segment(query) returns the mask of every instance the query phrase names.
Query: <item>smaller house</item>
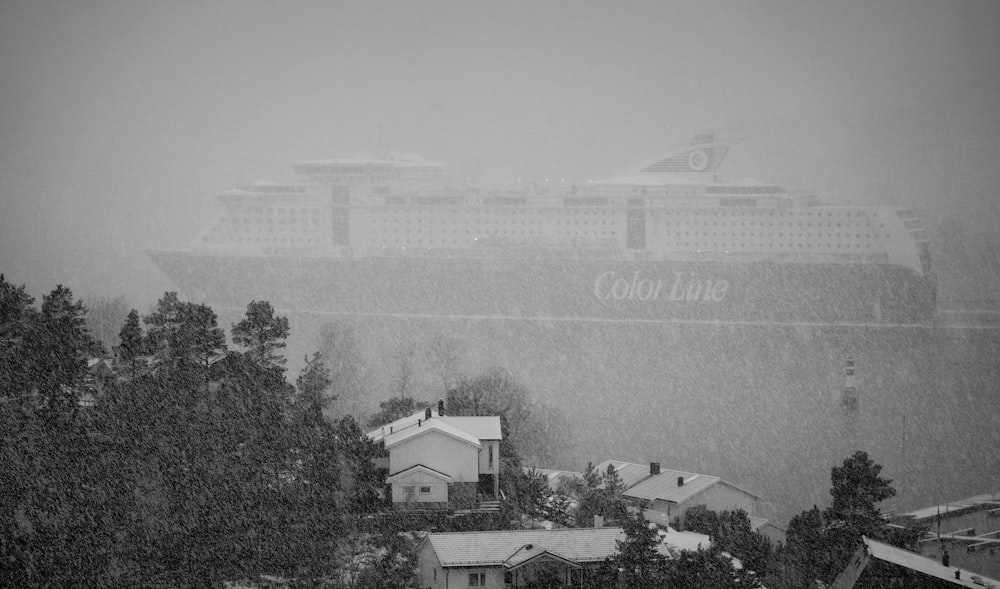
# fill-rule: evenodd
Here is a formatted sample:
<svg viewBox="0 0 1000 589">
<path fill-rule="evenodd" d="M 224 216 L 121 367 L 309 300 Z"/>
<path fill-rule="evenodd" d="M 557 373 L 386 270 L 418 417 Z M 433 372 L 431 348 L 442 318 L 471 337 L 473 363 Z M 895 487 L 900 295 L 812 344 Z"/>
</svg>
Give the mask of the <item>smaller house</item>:
<svg viewBox="0 0 1000 589">
<path fill-rule="evenodd" d="M 973 589 L 987 589 L 1000 587 L 1000 581 L 986 577 L 979 573 L 953 565 L 946 565 L 916 553 L 890 545 L 881 543 L 862 536 L 862 546 L 859 547 L 830 587 L 838 589 L 853 587 L 861 579 L 866 577 L 869 582 L 876 581 L 879 586 L 902 587 L 918 583 L 930 581 L 935 582 L 934 586 L 958 586 Z M 880 572 L 877 578 L 868 577 L 865 572 L 872 559 L 890 563 L 906 570 L 907 574 L 902 574 L 902 570 Z"/>
<path fill-rule="evenodd" d="M 558 579 L 558 587 L 577 588 L 607 558 L 617 553 L 617 542 L 625 539 L 624 531 L 619 527 L 567 528 L 549 530 L 510 530 L 427 534 L 417 546 L 419 586 L 435 589 L 482 587 L 489 589 L 514 589 L 527 587 L 543 578 L 550 581 L 554 577 Z M 658 549 L 669 558 L 671 550 L 696 550 L 710 545 L 708 535 L 668 530 L 660 533 L 663 540 Z"/>
<path fill-rule="evenodd" d="M 368 438 L 375 442 L 382 442 L 388 454 L 388 476 L 386 483 L 390 487 L 393 506 L 398 509 L 443 509 L 470 508 L 500 500 L 499 481 L 500 466 L 499 443 L 502 438 L 499 416 L 447 416 L 442 401 L 436 410 L 431 408 L 397 420 L 367 433 Z"/>
<path fill-rule="evenodd" d="M 606 460 L 594 468 L 603 475 L 611 467 L 623 481 L 625 488 L 624 497 L 633 506 L 641 509 L 648 520 L 663 526 L 671 524 L 676 518 L 683 526 L 686 510 L 700 505 L 715 512 L 744 510 L 750 518 L 752 529 L 758 530 L 768 522 L 761 515 L 760 496 L 714 476 L 661 468 L 659 463 L 644 465 L 612 460 Z"/>
<path fill-rule="evenodd" d="M 921 555 L 933 559 L 946 566 L 967 568 L 989 576 L 1000 577 L 1000 515 L 1000 493 L 994 492 L 926 507 L 898 515 L 892 520 L 896 523 L 907 526 L 926 526 L 928 531 L 918 544 Z"/>
</svg>

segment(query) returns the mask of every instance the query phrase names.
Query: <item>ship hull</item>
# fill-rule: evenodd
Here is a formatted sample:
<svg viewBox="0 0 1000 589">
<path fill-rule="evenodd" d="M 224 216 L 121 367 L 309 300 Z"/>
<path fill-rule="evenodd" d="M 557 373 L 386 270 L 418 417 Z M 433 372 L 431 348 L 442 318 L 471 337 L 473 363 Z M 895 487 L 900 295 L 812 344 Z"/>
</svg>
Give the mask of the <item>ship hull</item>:
<svg viewBox="0 0 1000 589">
<path fill-rule="evenodd" d="M 596 260 L 511 260 L 407 258 L 267 257 L 227 256 L 194 252 L 150 252 L 151 257 L 188 298 L 239 309 L 252 300 L 267 300 L 282 310 L 352 315 L 515 318 L 560 320 L 852 324 L 930 324 L 935 314 L 935 279 L 901 266 L 869 264 L 809 264 L 754 262 L 635 262 Z"/>
</svg>

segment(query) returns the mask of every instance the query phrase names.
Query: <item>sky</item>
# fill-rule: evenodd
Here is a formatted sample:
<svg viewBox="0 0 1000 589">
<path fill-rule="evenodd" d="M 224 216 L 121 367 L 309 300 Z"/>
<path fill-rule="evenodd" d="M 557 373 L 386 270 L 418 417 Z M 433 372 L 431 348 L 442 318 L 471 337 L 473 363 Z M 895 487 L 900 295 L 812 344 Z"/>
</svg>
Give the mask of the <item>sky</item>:
<svg viewBox="0 0 1000 589">
<path fill-rule="evenodd" d="M 148 261 L 145 250 L 182 248 L 215 220 L 215 194 L 257 179 L 290 180 L 293 161 L 351 156 L 379 142 L 435 160 L 456 171 L 479 167 L 483 183 L 502 184 L 521 174 L 577 182 L 612 174 L 709 130 L 739 134 L 747 139 L 730 157 L 731 173 L 808 189 L 831 201 L 910 202 L 928 222 L 957 214 L 973 228 L 1000 241 L 996 212 L 1000 126 L 1000 3 L 992 1 L 631 1 L 472 2 L 466 1 L 280 2 L 9 1 L 0 3 L 0 271 L 39 298 L 61 282 L 82 296 L 124 295 L 142 311 L 173 284 Z"/>
</svg>

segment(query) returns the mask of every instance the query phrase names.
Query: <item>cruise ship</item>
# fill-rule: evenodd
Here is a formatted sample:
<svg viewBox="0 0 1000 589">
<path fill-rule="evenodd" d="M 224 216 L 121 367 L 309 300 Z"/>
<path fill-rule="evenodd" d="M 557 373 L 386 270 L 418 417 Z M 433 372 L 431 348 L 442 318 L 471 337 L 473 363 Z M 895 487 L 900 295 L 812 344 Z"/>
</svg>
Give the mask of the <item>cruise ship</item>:
<svg viewBox="0 0 1000 589">
<path fill-rule="evenodd" d="M 294 164 L 295 183 L 256 182 L 218 195 L 222 216 L 184 251 L 150 251 L 150 256 L 187 297 L 237 309 L 262 298 L 281 310 L 350 315 L 495 318 L 558 320 L 844 324 L 928 324 L 934 319 L 936 285 L 930 263 L 928 234 L 906 207 L 823 204 L 817 197 L 755 180 L 730 181 L 719 175 L 723 160 L 739 140 L 704 133 L 678 148 L 610 178 L 556 190 L 535 183 L 516 190 L 487 190 L 449 181 L 442 165 L 411 154 L 380 153 L 365 157 L 310 161 Z"/>
</svg>

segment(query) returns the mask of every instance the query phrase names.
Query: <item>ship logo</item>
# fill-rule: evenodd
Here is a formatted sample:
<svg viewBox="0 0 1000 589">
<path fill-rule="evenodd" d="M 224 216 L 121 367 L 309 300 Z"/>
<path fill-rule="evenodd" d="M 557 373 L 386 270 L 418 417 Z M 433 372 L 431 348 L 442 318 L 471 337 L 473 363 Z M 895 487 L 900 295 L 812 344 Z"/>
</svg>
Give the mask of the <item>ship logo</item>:
<svg viewBox="0 0 1000 589">
<path fill-rule="evenodd" d="M 638 301 L 643 302 L 663 300 L 673 302 L 721 302 L 725 300 L 730 284 L 727 280 L 700 279 L 694 272 L 675 271 L 670 279 L 648 277 L 640 270 L 635 270 L 631 276 L 611 270 L 601 274 L 594 281 L 593 294 L 598 300 L 610 303 L 616 301 Z"/>
<path fill-rule="evenodd" d="M 698 172 L 704 171 L 709 166 L 709 156 L 703 149 L 698 149 L 691 152 L 688 157 L 688 164 L 691 169 Z"/>
</svg>

